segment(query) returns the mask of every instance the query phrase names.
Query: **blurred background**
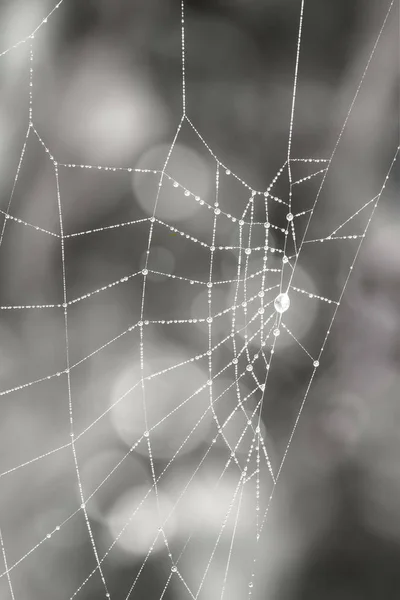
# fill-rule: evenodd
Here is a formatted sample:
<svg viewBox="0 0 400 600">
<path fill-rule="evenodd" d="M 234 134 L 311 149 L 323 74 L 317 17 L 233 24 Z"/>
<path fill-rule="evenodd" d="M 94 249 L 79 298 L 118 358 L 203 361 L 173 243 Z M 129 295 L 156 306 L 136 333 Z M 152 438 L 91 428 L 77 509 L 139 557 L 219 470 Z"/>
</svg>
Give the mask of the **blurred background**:
<svg viewBox="0 0 400 600">
<path fill-rule="evenodd" d="M 32 61 L 29 41 L 11 48 L 35 30 L 55 6 L 55 0 L 0 0 L 0 54 L 0 84 L 0 542 L 0 600 L 104 599 L 106 592 L 94 557 L 94 542 L 111 598 L 234 600 L 357 600 L 394 599 L 400 596 L 400 393 L 400 222 L 398 165 L 393 168 L 354 268 L 309 393 L 263 528 L 259 531 L 273 486 L 268 464 L 276 475 L 313 371 L 311 359 L 283 329 L 275 345 L 261 414 L 261 461 L 257 461 L 256 411 L 267 369 L 261 355 L 272 349 L 261 333 L 277 291 L 258 292 L 278 284 L 284 245 L 285 205 L 252 191 L 266 191 L 286 160 L 301 0 L 186 0 L 186 94 L 188 122 L 184 122 L 171 155 L 159 200 L 147 264 L 146 254 L 159 177 L 182 113 L 180 3 L 176 0 L 65 0 L 34 35 Z M 339 299 L 360 240 L 347 237 L 363 234 L 374 204 L 362 207 L 380 192 L 399 141 L 399 5 L 394 3 L 325 180 L 306 239 L 324 239 L 355 214 L 339 231 L 345 239 L 304 244 L 292 284 L 308 293 L 293 293 L 285 324 L 312 356 L 317 356 L 336 306 L 322 299 Z M 306 0 L 291 157 L 325 159 L 331 156 L 391 2 L 384 0 Z M 60 163 L 58 184 L 65 240 L 65 276 L 68 306 L 70 374 L 67 378 L 62 264 L 57 183 L 49 153 Z M 311 209 L 325 172 L 296 185 L 291 206 L 294 214 Z M 295 162 L 292 176 L 297 181 L 324 169 L 327 163 Z M 269 191 L 277 198 L 288 201 L 287 169 Z M 238 290 L 235 281 L 240 253 L 252 277 Z M 74 443 L 81 484 L 79 488 L 71 443 L 68 380 L 71 385 Z M 144 364 L 147 416 L 142 409 L 141 359 Z M 295 221 L 298 241 L 304 233 L 308 213 Z M 261 248 L 271 246 L 265 284 Z M 144 266 L 148 266 L 143 317 L 141 312 Z M 30 89 L 34 127 L 27 136 Z M 234 338 L 230 338 L 233 305 L 238 303 Z M 252 478 L 243 487 L 240 477 L 245 464 Z M 216 159 L 221 161 L 216 197 Z M 142 317 L 145 355 L 140 355 Z M 236 351 L 241 352 L 238 366 L 231 363 Z M 226 248 L 210 255 L 210 245 Z M 266 242 L 265 219 L 272 224 Z M 214 316 L 209 342 L 209 314 Z M 238 221 L 245 220 L 240 240 Z"/>
</svg>

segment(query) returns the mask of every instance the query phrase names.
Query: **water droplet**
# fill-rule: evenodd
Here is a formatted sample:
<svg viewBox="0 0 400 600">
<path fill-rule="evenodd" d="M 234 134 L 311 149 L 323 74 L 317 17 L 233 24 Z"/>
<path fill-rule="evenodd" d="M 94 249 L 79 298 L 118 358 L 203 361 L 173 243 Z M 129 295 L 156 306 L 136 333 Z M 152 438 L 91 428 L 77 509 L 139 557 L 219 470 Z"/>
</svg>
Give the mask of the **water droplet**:
<svg viewBox="0 0 400 600">
<path fill-rule="evenodd" d="M 290 303 L 290 299 L 287 293 L 281 293 L 275 298 L 274 305 L 275 309 L 278 313 L 282 313 L 289 309 Z"/>
</svg>

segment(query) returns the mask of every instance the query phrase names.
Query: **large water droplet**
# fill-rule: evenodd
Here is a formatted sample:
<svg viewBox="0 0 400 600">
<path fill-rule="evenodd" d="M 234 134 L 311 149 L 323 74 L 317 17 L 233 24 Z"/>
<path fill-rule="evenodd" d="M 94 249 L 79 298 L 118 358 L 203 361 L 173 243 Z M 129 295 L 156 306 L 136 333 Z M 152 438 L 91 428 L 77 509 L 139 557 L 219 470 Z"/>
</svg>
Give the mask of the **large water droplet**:
<svg viewBox="0 0 400 600">
<path fill-rule="evenodd" d="M 281 293 L 275 298 L 274 305 L 275 309 L 278 313 L 282 313 L 288 310 L 288 309 L 290 305 L 290 299 L 287 293 Z"/>
</svg>

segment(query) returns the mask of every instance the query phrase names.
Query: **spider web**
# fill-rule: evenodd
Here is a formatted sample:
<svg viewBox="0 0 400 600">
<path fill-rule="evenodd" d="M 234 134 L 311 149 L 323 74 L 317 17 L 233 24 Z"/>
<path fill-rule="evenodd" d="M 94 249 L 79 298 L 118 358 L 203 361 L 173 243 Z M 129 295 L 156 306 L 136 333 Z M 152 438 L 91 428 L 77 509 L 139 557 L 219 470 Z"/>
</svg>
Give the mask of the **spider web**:
<svg viewBox="0 0 400 600">
<path fill-rule="evenodd" d="M 172 589 L 178 598 L 250 598 L 255 595 L 268 515 L 298 423 L 356 260 L 400 148 L 396 151 L 380 189 L 326 234 L 311 236 L 313 219 L 329 171 L 394 3 L 390 4 L 330 157 L 292 157 L 292 145 L 305 0 L 301 1 L 286 159 L 265 190 L 255 190 L 220 160 L 186 113 L 185 2 L 181 3 L 182 115 L 161 169 L 63 163 L 58 160 L 36 129 L 33 107 L 35 42 L 38 32 L 64 1 L 60 1 L 30 36 L 4 51 L 0 57 L 24 44 L 28 46 L 30 66 L 28 126 L 8 205 L 0 212 L 4 216 L 0 245 L 11 227 L 23 228 L 58 245 L 61 261 L 61 298 L 45 304 L 23 303 L 0 306 L 1 311 L 57 311 L 62 317 L 63 368 L 51 371 L 43 364 L 43 375 L 30 381 L 20 371 L 18 384 L 3 388 L 0 395 L 17 399 L 41 385 L 48 386 L 54 383 L 65 392 L 70 437 L 61 444 L 7 468 L 0 475 L 6 486 L 7 479 L 66 451 L 71 454 L 80 503 L 19 555 L 9 549 L 14 542 L 0 531 L 4 567 L 0 575 L 7 583 L 10 598 L 17 598 L 16 583 L 26 562 L 65 532 L 78 517 L 90 543 L 91 555 L 79 584 L 69 591 L 63 588 L 60 597 L 71 599 L 87 593 L 94 581 L 102 586 L 96 597 L 133 598 L 154 554 L 165 553 L 167 567 L 162 588 L 155 597 L 165 599 Z M 68 200 L 63 195 L 63 181 L 68 171 L 94 170 L 118 177 L 130 176 L 151 182 L 154 204 L 147 217 L 69 233 L 64 226 Z M 68 276 L 68 245 L 89 235 L 107 245 L 107 234 L 127 229 L 144 231 L 145 257 L 140 269 L 73 297 Z M 137 320 L 78 359 L 71 334 L 70 315 L 77 305 L 94 302 L 101 295 L 133 283 L 139 291 Z M 137 350 L 137 358 L 108 407 L 79 431 L 75 415 L 81 400 L 73 388 L 80 368 L 124 341 Z M 54 231 L 19 218 L 13 208 L 14 195 L 31 140 L 41 144 L 53 173 L 58 223 Z M 274 368 L 279 368 L 279 353 L 288 343 L 297 350 L 309 375 L 280 449 L 268 432 L 267 408 Z M 308 289 L 300 275 L 305 251 L 330 244 L 347 244 L 345 253 L 352 258 L 338 298 Z M 78 446 L 90 443 L 90 435 L 110 417 L 117 419 L 127 446 L 119 460 L 114 462 L 90 490 L 85 487 Z M 204 198 L 177 179 L 171 166 L 178 141 L 184 130 L 195 137 L 214 167 L 214 201 Z M 144 460 L 147 474 L 138 493 L 113 512 L 108 538 L 99 536 L 92 508 L 106 488 L 112 497 L 116 478 L 136 452 Z M 202 304 L 192 316 L 153 314 L 151 277 L 164 279 L 172 293 L 202 293 Z M 178 253 L 194 247 L 200 268 L 176 274 L 159 268 L 152 252 L 158 239 L 167 237 Z M 155 353 L 152 330 L 159 328 L 167 339 L 178 334 L 183 325 L 206 342 L 192 355 L 169 352 L 167 345 Z M 168 215 L 168 199 L 176 197 L 197 208 L 196 217 L 205 221 L 209 234 L 204 240 L 195 230 L 183 231 Z M 123 550 L 140 544 L 139 558 L 130 569 L 131 581 L 123 594 L 113 590 L 112 559 Z M 207 500 L 200 495 L 205 480 L 217 505 L 215 534 L 211 544 L 202 538 L 203 522 L 197 505 Z M 325 325 L 321 335 L 308 343 L 298 328 L 316 306 L 324 313 Z M 315 183 L 317 191 L 307 208 L 296 210 L 297 191 Z M 183 476 L 169 477 L 183 455 L 194 451 L 194 464 Z M 229 185 L 241 189 L 243 211 L 233 215 L 229 205 Z M 231 275 L 221 279 L 219 265 L 224 256 L 235 257 Z M 176 522 L 183 513 L 191 515 L 178 537 Z M 187 575 L 187 559 L 197 562 L 195 577 Z M 173 389 L 174 402 L 160 408 L 169 389 Z M 219 291 L 228 293 L 229 303 L 220 308 Z M 246 556 L 239 552 L 246 531 Z M 140 522 L 149 534 L 140 540 Z M 237 578 L 238 555 L 243 576 Z M 125 412 L 135 402 L 135 412 Z M 225 243 L 228 230 L 231 242 Z"/>
</svg>

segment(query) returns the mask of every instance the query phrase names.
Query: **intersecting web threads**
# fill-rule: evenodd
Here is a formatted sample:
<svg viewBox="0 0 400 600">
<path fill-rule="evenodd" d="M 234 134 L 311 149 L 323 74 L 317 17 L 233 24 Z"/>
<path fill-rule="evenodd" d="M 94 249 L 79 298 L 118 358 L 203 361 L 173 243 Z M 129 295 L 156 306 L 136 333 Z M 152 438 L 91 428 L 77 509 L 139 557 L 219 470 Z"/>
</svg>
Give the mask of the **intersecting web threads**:
<svg viewBox="0 0 400 600">
<path fill-rule="evenodd" d="M 60 283 L 56 301 L 11 303 L 0 307 L 3 312 L 44 312 L 52 324 L 55 310 L 62 326 L 55 354 L 62 366 L 54 370 L 44 363 L 41 376 L 31 379 L 20 369 L 17 382 L 0 389 L 0 401 L 31 397 L 39 386 L 43 395 L 52 384 L 50 395 L 62 397 L 69 439 L 34 453 L 0 473 L 6 490 L 8 478 L 46 464 L 47 460 L 69 452 L 76 494 L 76 506 L 58 499 L 57 518 L 43 535 L 12 550 L 13 534 L 5 535 L 4 515 L 0 515 L 0 542 L 4 564 L 0 576 L 7 584 L 8 598 L 17 598 L 19 574 L 39 552 L 43 565 L 52 547 L 76 531 L 90 546 L 90 556 L 78 582 L 56 583 L 51 598 L 129 598 L 140 597 L 140 584 L 155 554 L 164 556 L 163 584 L 151 598 L 256 598 L 269 515 L 285 461 L 351 273 L 398 153 L 398 147 L 380 188 L 326 234 L 312 237 L 312 220 L 321 201 L 321 193 L 391 11 L 392 0 L 330 157 L 292 157 L 292 147 L 305 0 L 299 1 L 299 21 L 286 158 L 266 189 L 256 190 L 220 160 L 189 117 L 186 103 L 185 6 L 181 4 L 182 115 L 160 169 L 65 163 L 49 147 L 36 126 L 34 110 L 34 46 L 44 24 L 51 28 L 51 15 L 65 3 L 61 0 L 30 36 L 3 52 L 0 57 L 23 45 L 29 47 L 28 125 L 8 204 L 0 212 L 4 216 L 0 245 L 18 229 L 56 244 L 60 262 Z M 68 173 L 94 171 L 117 178 L 131 177 L 134 186 L 150 190 L 140 218 L 73 231 L 67 230 L 65 214 L 70 210 L 62 189 Z M 142 260 L 129 273 L 89 289 L 75 295 L 69 279 L 68 254 L 72 245 L 85 238 L 107 246 L 107 236 L 128 230 L 144 236 Z M 33 141 L 42 147 L 52 171 L 57 226 L 53 229 L 20 218 L 12 203 L 23 166 L 29 159 L 28 144 Z M 299 356 L 309 374 L 283 443 L 276 443 L 269 431 L 267 414 L 268 394 L 280 354 L 288 348 Z M 97 310 L 97 298 L 118 292 L 126 286 L 135 300 L 135 321 L 89 350 L 73 329 L 74 311 L 85 303 Z M 307 278 L 302 261 L 306 249 L 332 243 L 344 248 L 350 264 L 338 297 L 323 293 Z M 213 167 L 212 193 L 198 193 L 175 174 L 179 143 L 183 130 L 191 132 Z M 79 394 L 80 370 L 103 357 L 104 381 L 112 401 L 105 407 L 101 405 L 84 426 L 77 419 L 83 400 Z M 102 453 L 81 465 L 97 429 L 101 431 L 109 421 L 124 445 L 124 452 Z M 324 312 L 323 333 L 310 345 L 303 329 L 317 309 Z M 122 593 L 112 576 L 113 561 L 129 561 L 130 581 Z M 179 315 L 164 309 L 169 295 L 192 298 L 192 310 Z M 296 208 L 297 189 L 316 182 L 316 192 L 306 208 Z M 117 344 L 123 344 L 128 356 L 122 367 L 106 364 Z M 174 272 L 175 255 L 192 252 L 197 264 Z M 237 213 L 229 206 L 229 186 L 233 184 L 241 190 L 242 208 Z M 183 350 L 175 340 L 190 328 L 193 351 Z M 166 286 L 165 299 L 156 310 L 152 298 L 161 283 Z M 202 230 L 191 226 L 191 218 L 205 224 Z M 209 526 L 212 530 L 212 541 L 202 534 Z M 190 468 L 181 459 L 191 453 Z M 227 256 L 229 268 L 220 268 Z"/>
</svg>

